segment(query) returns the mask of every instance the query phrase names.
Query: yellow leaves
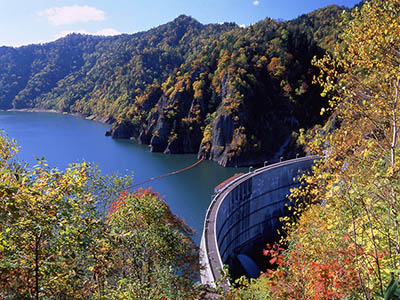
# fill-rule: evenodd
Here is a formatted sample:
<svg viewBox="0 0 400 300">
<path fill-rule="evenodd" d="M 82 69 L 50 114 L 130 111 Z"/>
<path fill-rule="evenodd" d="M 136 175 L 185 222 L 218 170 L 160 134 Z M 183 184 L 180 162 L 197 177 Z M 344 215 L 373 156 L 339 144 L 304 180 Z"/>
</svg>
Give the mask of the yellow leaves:
<svg viewBox="0 0 400 300">
<path fill-rule="evenodd" d="M 279 218 L 280 222 L 284 222 L 285 223 L 289 221 L 291 219 L 287 216 L 283 217 L 281 217 Z"/>
<path fill-rule="evenodd" d="M 385 174 L 387 178 L 389 178 L 393 176 L 394 174 L 394 169 L 393 167 L 389 167 L 386 172 L 386 174 Z"/>
<path fill-rule="evenodd" d="M 202 145 L 206 145 L 210 143 L 212 138 L 212 124 L 208 124 L 205 129 L 204 131 L 203 138 L 201 142 Z"/>
<path fill-rule="evenodd" d="M 400 104 L 396 98 L 394 79 L 399 76 L 399 60 L 394 53 L 400 49 L 400 39 L 395 40 L 391 36 L 400 36 L 400 7 L 397 0 L 377 0 L 368 2 L 361 11 L 354 14 L 353 19 L 342 35 L 343 44 L 335 48 L 335 59 L 327 55 L 321 60 L 314 60 L 314 64 L 320 68 L 321 74 L 314 80 L 323 86 L 323 95 L 335 94 L 329 104 L 335 109 L 335 118 L 341 124 L 334 126 L 326 126 L 324 134 L 315 134 L 313 139 L 303 139 L 308 145 L 309 149 L 316 151 L 323 149 L 328 154 L 322 164 L 313 169 L 314 175 L 304 180 L 311 186 L 306 195 L 318 204 L 307 209 L 300 218 L 297 226 L 293 228 L 291 221 L 287 220 L 291 244 L 294 248 L 301 243 L 306 249 L 311 260 L 319 261 L 329 249 L 340 250 L 339 241 L 348 235 L 358 248 L 354 269 L 358 270 L 366 278 L 371 278 L 367 288 L 374 288 L 379 281 L 376 260 L 379 259 L 383 280 L 390 275 L 390 259 L 400 262 L 400 253 L 394 248 L 400 246 L 394 237 L 398 229 L 392 220 L 399 217 L 391 208 L 398 205 L 400 190 L 398 182 L 399 158 L 396 152 L 394 166 L 391 165 L 391 142 L 400 118 Z M 392 15 L 387 9 L 388 3 L 396 4 L 396 13 Z M 389 252 L 390 246 L 392 250 L 391 259 Z M 321 114 L 327 112 L 322 109 Z"/>
</svg>

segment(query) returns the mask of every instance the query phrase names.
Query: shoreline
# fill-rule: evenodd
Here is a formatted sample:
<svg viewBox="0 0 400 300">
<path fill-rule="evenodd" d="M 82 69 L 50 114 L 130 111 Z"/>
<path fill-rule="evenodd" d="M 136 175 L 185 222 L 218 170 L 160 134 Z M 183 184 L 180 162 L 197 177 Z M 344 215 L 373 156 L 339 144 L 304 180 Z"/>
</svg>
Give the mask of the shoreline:
<svg viewBox="0 0 400 300">
<path fill-rule="evenodd" d="M 73 113 L 63 112 L 58 110 L 52 109 L 31 108 L 25 108 L 17 109 L 13 108 L 11 109 L 0 109 L 0 111 L 17 112 L 23 112 L 44 113 L 55 113 L 59 114 L 70 115 L 74 117 L 82 118 L 90 121 L 94 121 L 99 122 L 105 124 L 111 124 L 113 123 L 111 118 L 102 117 L 94 115 L 85 116 L 84 114 L 78 113 L 79 112 Z"/>
</svg>

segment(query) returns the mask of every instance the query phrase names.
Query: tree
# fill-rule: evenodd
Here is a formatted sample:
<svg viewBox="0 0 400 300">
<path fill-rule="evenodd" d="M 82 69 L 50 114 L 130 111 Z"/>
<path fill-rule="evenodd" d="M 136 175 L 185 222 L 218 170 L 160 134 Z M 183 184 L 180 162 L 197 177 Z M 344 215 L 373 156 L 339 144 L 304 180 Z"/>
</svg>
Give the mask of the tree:
<svg viewBox="0 0 400 300">
<path fill-rule="evenodd" d="M 193 288 L 193 281 L 198 277 L 198 250 L 191 238 L 193 232 L 186 224 L 171 213 L 167 204 L 162 200 L 158 194 L 149 189 L 140 189 L 133 193 L 123 193 L 119 199 L 112 204 L 108 221 L 113 243 L 119 246 L 113 249 L 113 266 L 107 276 L 107 299 L 193 299 L 198 291 Z"/>
<path fill-rule="evenodd" d="M 329 144 L 329 154 L 320 174 L 329 174 L 324 197 L 338 209 L 340 205 L 343 210 L 338 221 L 348 225 L 347 230 L 351 237 L 356 251 L 363 251 L 363 255 L 356 255 L 360 265 L 359 280 L 367 298 L 368 290 L 374 289 L 383 293 L 384 285 L 389 282 L 400 262 L 399 225 L 399 169 L 400 163 L 397 157 L 399 148 L 400 86 L 400 2 L 395 0 L 388 1 L 370 1 L 365 3 L 359 12 L 357 8 L 348 21 L 348 25 L 341 37 L 343 41 L 341 45 L 336 47 L 335 60 L 327 57 L 317 63 L 322 71 L 318 81 L 325 87 L 324 93 L 333 93 L 331 104 L 340 123 L 340 127 L 323 139 Z"/>
<path fill-rule="evenodd" d="M 264 275 L 269 281 L 265 290 L 274 299 L 372 299 L 378 295 L 389 299 L 399 275 L 400 261 L 400 164 L 399 160 L 400 76 L 400 2 L 395 0 L 366 1 L 360 9 L 356 9 L 343 20 L 344 29 L 332 55 L 327 55 L 322 59 L 313 61 L 322 71 L 316 79 L 324 88 L 323 95 L 330 97 L 330 119 L 323 128 L 316 128 L 306 140 L 308 151 L 320 154 L 324 158 L 314 167 L 312 175 L 303 178 L 308 185 L 292 192 L 293 199 L 302 199 L 294 204 L 296 219 L 286 220 L 287 248 L 283 253 L 283 258 L 276 270 L 271 270 Z"/>
<path fill-rule="evenodd" d="M 351 272 L 345 276 L 347 284 L 343 284 L 340 279 L 331 278 L 332 282 L 331 289 L 341 291 L 342 296 L 355 296 L 370 299 L 375 292 L 383 295 L 386 285 L 394 278 L 400 262 L 399 223 L 399 175 L 398 146 L 400 107 L 399 99 L 400 83 L 400 3 L 396 0 L 382 1 L 367 1 L 360 10 L 356 9 L 344 20 L 345 28 L 340 36 L 341 42 L 336 45 L 333 56 L 327 55 L 322 59 L 314 62 L 322 71 L 317 81 L 325 88 L 322 94 L 331 96 L 330 109 L 333 113 L 330 121 L 323 129 L 316 130 L 313 138 L 308 144 L 309 150 L 319 153 L 324 156 L 322 163 L 317 165 L 312 176 L 305 178 L 309 185 L 300 195 L 307 194 L 311 206 L 307 206 L 306 211 L 289 235 L 289 249 L 294 253 L 288 254 L 288 259 L 303 257 L 302 266 L 316 264 L 323 265 L 329 262 L 330 271 L 333 272 L 334 261 L 342 262 L 344 270 L 349 267 L 357 272 L 357 276 L 350 276 Z M 313 288 L 305 294 L 316 299 L 334 299 L 326 294 L 318 298 L 317 290 Z M 285 267 L 286 274 L 296 274 L 295 269 L 291 267 Z M 315 267 L 303 272 L 303 278 L 314 272 Z M 304 212 L 304 205 L 300 210 Z"/>
<path fill-rule="evenodd" d="M 171 212 L 166 203 L 155 193 L 150 190 L 142 190 L 134 193 L 120 192 L 131 182 L 128 177 L 102 176 L 98 170 L 85 163 L 73 164 L 63 171 L 49 168 L 44 160 L 38 160 L 37 165 L 32 168 L 17 161 L 14 156 L 18 150 L 14 142 L 0 135 L 0 298 L 9 299 L 128 299 L 190 299 L 197 290 L 192 287 L 198 273 L 198 250 L 191 238 L 193 231 Z M 103 213 L 104 207 L 110 207 L 110 212 Z M 113 205 L 107 205 L 111 201 Z"/>
<path fill-rule="evenodd" d="M 2 297 L 9 297 L 17 299 L 40 299 L 44 297 L 57 298 L 68 297 L 77 298 L 91 292 L 90 283 L 93 272 L 87 272 L 87 268 L 96 264 L 91 248 L 101 234 L 102 222 L 98 215 L 97 207 L 93 197 L 90 193 L 84 193 L 84 188 L 88 183 L 89 178 L 85 175 L 89 167 L 85 164 L 75 164 L 64 171 L 49 169 L 46 163 L 41 159 L 33 169 L 27 169 L 26 166 L 11 160 L 15 144 L 0 137 L 2 148 L 2 162 L 0 176 L 0 193 L 1 197 L 0 208 L 0 230 L 1 234 L 0 263 L 1 274 L 0 281 L 0 293 Z"/>
</svg>

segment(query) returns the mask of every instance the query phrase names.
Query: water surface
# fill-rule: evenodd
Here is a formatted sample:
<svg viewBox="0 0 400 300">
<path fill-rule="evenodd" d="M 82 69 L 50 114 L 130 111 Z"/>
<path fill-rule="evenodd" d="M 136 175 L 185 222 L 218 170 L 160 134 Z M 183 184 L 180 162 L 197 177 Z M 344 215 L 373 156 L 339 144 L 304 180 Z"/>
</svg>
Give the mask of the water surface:
<svg viewBox="0 0 400 300">
<path fill-rule="evenodd" d="M 134 182 L 140 182 L 144 180 L 189 166 L 197 161 L 196 155 L 167 155 L 159 153 L 151 153 L 147 145 L 141 145 L 131 140 L 115 140 L 104 136 L 105 131 L 109 129 L 109 125 L 61 114 L 49 113 L 11 112 L 0 111 L 0 129 L 4 130 L 9 137 L 16 139 L 21 149 L 17 157 L 34 165 L 35 161 L 34 157 L 44 156 L 50 166 L 62 169 L 67 167 L 69 163 L 85 161 L 92 162 L 98 165 L 104 174 L 110 174 L 115 171 L 121 174 L 134 173 Z M 192 169 L 182 173 L 145 184 L 144 187 L 152 186 L 154 190 L 164 196 L 172 211 L 177 214 L 198 233 L 195 239 L 199 244 L 205 213 L 210 201 L 214 187 L 227 178 L 238 172 L 244 172 L 248 169 L 224 168 L 212 161 L 205 161 Z"/>
</svg>

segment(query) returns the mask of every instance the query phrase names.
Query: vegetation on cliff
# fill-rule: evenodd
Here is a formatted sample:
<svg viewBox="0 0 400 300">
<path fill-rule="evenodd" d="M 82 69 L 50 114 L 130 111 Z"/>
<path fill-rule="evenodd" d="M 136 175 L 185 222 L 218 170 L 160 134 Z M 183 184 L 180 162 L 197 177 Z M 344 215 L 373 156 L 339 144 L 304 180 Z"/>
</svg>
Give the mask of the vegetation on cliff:
<svg viewBox="0 0 400 300">
<path fill-rule="evenodd" d="M 320 109 L 325 103 L 320 96 L 320 87 L 311 83 L 317 69 L 311 65 L 312 56 L 322 57 L 326 49 L 331 49 L 337 34 L 337 26 L 344 7 L 330 6 L 286 22 L 278 22 L 268 18 L 246 28 L 241 28 L 232 23 L 203 25 L 188 16 L 181 16 L 169 23 L 141 33 L 111 37 L 96 37 L 74 34 L 47 44 L 26 46 L 18 48 L 0 47 L 0 108 L 45 108 L 97 116 L 114 123 L 111 133 L 112 137 L 133 138 L 151 146 L 151 150 L 168 153 L 198 153 L 223 165 L 245 165 L 257 163 L 294 151 L 293 134 L 301 128 L 309 128 L 323 120 L 319 113 Z"/>
<path fill-rule="evenodd" d="M 319 92 L 330 101 L 320 112 L 331 115 L 325 126 L 302 132 L 299 138 L 309 152 L 321 154 L 324 158 L 315 166 L 313 174 L 302 179 L 309 185 L 293 192 L 295 218 L 286 220 L 284 246 L 268 245 L 264 253 L 272 267 L 257 280 L 239 279 L 237 288 L 224 295 L 230 299 L 397 299 L 400 262 L 400 185 L 399 138 L 400 124 L 400 2 L 396 0 L 373 0 L 345 16 L 343 30 L 338 36 L 332 25 L 341 13 L 338 7 L 329 7 L 288 22 L 277 22 L 268 19 L 245 29 L 229 24 L 204 26 L 189 18 L 183 17 L 147 33 L 109 38 L 97 38 L 74 35 L 47 45 L 0 49 L 2 67 L 10 71 L 1 73 L 1 83 L 5 91 L 0 102 L 3 107 L 55 107 L 61 110 L 100 115 L 116 120 L 112 134 L 118 136 L 133 137 L 151 145 L 155 151 L 178 152 L 195 152 L 200 146 L 200 153 L 225 164 L 240 164 L 248 159 L 246 155 L 273 154 L 272 137 L 281 145 L 297 128 L 307 128 L 322 120 L 318 117 L 321 106 Z M 42 160 L 32 170 L 14 160 L 15 144 L 0 136 L 0 296 L 18 300 L 36 297 L 96 299 L 190 299 L 196 297 L 191 281 L 196 275 L 197 251 L 190 238 L 191 232 L 168 208 L 155 192 L 115 193 L 128 184 L 126 178 L 113 181 L 114 185 L 102 186 L 98 173 L 85 164 L 75 165 L 64 171 L 49 169 Z M 58 44 L 73 42 L 87 53 L 81 56 L 59 55 Z M 136 57 L 131 50 L 111 57 L 111 49 L 130 47 L 130 39 L 135 39 Z M 99 201 L 106 196 L 113 200 L 106 214 L 99 213 Z M 62 60 L 71 56 L 68 72 L 64 74 L 58 60 Z M 60 75 L 55 82 L 45 80 L 50 73 Z M 27 76 L 19 61 L 22 56 L 26 60 Z M 322 88 L 311 84 L 312 75 Z M 54 64 L 46 65 L 48 54 Z M 39 52 L 45 59 L 34 58 Z M 21 55 L 33 50 L 35 55 Z M 316 54 L 313 67 L 309 61 Z M 279 135 L 270 135 L 276 128 Z M 160 63 L 153 67 L 155 57 Z"/>
<path fill-rule="evenodd" d="M 399 125 L 400 115 L 400 5 L 399 0 L 375 0 L 366 2 L 361 9 L 354 10 L 349 18 L 344 21 L 345 28 L 333 53 L 315 62 L 322 72 L 316 79 L 324 88 L 323 93 L 330 98 L 330 106 L 326 109 L 332 112 L 331 121 L 323 128 L 316 128 L 303 138 L 310 152 L 322 154 L 325 158 L 315 167 L 313 175 L 304 177 L 309 186 L 293 192 L 294 198 L 303 198 L 306 202 L 297 202 L 296 219 L 287 221 L 286 228 L 288 233 L 286 251 L 275 246 L 267 248 L 265 253 L 275 270 L 270 270 L 246 288 L 232 291 L 232 298 L 265 299 L 399 299 L 398 285 L 400 264 L 400 217 L 399 212 L 400 198 Z"/>
</svg>

